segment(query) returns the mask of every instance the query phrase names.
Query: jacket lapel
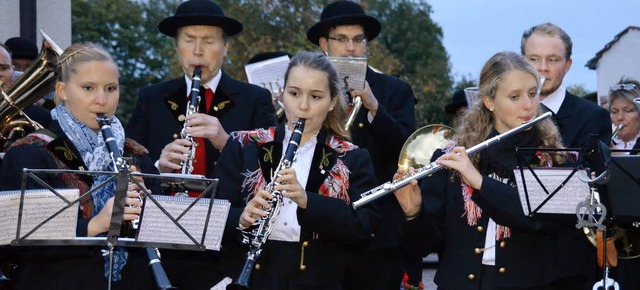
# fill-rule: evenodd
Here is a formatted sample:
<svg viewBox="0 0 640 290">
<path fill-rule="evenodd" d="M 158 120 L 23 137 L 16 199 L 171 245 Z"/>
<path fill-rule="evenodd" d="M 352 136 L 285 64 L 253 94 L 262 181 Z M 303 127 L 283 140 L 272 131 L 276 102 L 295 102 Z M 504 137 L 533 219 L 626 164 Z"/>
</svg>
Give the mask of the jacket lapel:
<svg viewBox="0 0 640 290">
<path fill-rule="evenodd" d="M 50 127 L 50 131 L 57 136 L 56 138 L 47 144 L 47 148 L 50 152 L 70 169 L 73 170 L 80 170 L 85 171 L 87 169 L 81 156 L 73 144 L 59 127 L 58 123 L 54 122 Z M 92 178 L 88 175 L 79 175 L 79 178 L 90 186 L 92 185 Z"/>
<path fill-rule="evenodd" d="M 319 192 L 320 185 L 324 182 L 337 160 L 338 154 L 335 150 L 327 145 L 329 138 L 325 130 L 321 130 L 317 136 L 318 143 L 316 144 L 309 173 L 307 184 L 305 190 L 312 192 Z"/>
<path fill-rule="evenodd" d="M 229 87 L 228 83 L 229 76 L 221 70 L 222 75 L 219 83 L 216 89 L 213 101 L 208 111 L 210 115 L 220 119 L 223 115 L 227 112 L 235 105 L 235 103 L 232 97 L 233 93 L 232 89 Z"/>
<path fill-rule="evenodd" d="M 274 141 L 269 142 L 258 146 L 258 158 L 263 177 L 267 183 L 271 182 L 271 178 L 280 161 L 282 154 L 283 146 L 282 142 L 285 134 L 284 125 L 276 126 L 276 132 L 274 137 Z"/>
<path fill-rule="evenodd" d="M 186 84 L 184 79 L 177 79 L 179 83 L 172 92 L 168 92 L 167 96 L 164 99 L 164 103 L 173 116 L 174 121 L 175 120 L 182 126 L 185 116 L 187 105 L 187 98 L 185 94 L 186 90 Z"/>
</svg>

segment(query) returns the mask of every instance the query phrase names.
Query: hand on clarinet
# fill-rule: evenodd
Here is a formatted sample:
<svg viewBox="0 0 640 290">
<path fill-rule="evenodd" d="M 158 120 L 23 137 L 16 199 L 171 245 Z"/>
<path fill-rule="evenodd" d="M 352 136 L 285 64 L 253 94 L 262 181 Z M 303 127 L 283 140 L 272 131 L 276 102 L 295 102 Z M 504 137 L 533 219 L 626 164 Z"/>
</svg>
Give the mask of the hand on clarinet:
<svg viewBox="0 0 640 290">
<path fill-rule="evenodd" d="M 260 190 L 254 196 L 247 204 L 244 209 L 240 217 L 239 224 L 239 229 L 245 229 L 250 227 L 256 223 L 258 219 L 262 217 L 266 217 L 268 214 L 267 210 L 271 207 L 268 200 L 272 198 L 271 194 L 265 190 Z"/>
<path fill-rule="evenodd" d="M 188 135 L 195 138 L 204 138 L 210 141 L 217 150 L 222 150 L 229 136 L 222 126 L 218 118 L 206 114 L 196 113 L 187 117 L 186 122 L 188 122 L 188 127 L 185 132 Z"/>
<path fill-rule="evenodd" d="M 483 177 L 475 167 L 472 163 L 467 154 L 465 147 L 455 147 L 451 152 L 443 155 L 439 157 L 436 161 L 436 163 L 450 169 L 453 169 L 459 172 L 463 182 L 468 185 L 477 190 L 481 189 Z"/>
<path fill-rule="evenodd" d="M 87 236 L 92 237 L 108 231 L 110 226 L 114 201 L 114 197 L 110 197 L 100 212 L 89 221 L 87 232 Z M 126 205 L 124 208 L 123 221 L 132 221 L 138 218 L 141 213 L 142 202 L 141 195 L 138 190 L 137 186 L 130 183 L 127 192 Z"/>
<path fill-rule="evenodd" d="M 308 200 L 306 191 L 300 184 L 297 179 L 295 170 L 291 168 L 287 169 L 281 170 L 277 180 L 280 185 L 277 185 L 273 188 L 280 191 L 284 197 L 287 197 L 296 202 L 299 208 L 306 209 Z"/>
<path fill-rule="evenodd" d="M 412 180 L 409 184 L 398 189 L 394 193 L 401 207 L 403 214 L 408 221 L 416 217 L 419 213 L 421 209 L 422 203 L 422 197 L 420 188 L 419 188 L 417 180 Z M 393 178 L 394 181 L 399 179 L 403 177 L 405 173 L 403 168 L 399 168 Z M 413 166 L 408 168 L 408 174 L 413 174 L 414 170 Z"/>
<path fill-rule="evenodd" d="M 187 139 L 177 139 L 172 142 L 166 145 L 161 152 L 158 164 L 158 168 L 161 173 L 167 173 L 174 172 L 177 170 L 181 170 L 181 162 L 187 162 L 191 144 L 191 142 Z"/>
</svg>

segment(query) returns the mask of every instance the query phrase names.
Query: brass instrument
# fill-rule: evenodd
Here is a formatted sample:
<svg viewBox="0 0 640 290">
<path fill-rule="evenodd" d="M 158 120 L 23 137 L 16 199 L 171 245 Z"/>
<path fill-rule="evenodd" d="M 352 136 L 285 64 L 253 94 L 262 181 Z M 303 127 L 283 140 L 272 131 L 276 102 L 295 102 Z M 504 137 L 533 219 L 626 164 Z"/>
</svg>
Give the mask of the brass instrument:
<svg viewBox="0 0 640 290">
<path fill-rule="evenodd" d="M 351 110 L 345 124 L 345 130 L 348 131 L 354 122 L 357 115 L 362 105 L 362 101 L 360 96 L 355 96 L 357 97 L 352 97 L 352 100 L 350 106 L 351 106 Z"/>
<path fill-rule="evenodd" d="M 272 97 L 272 101 L 276 114 L 276 120 L 282 120 L 284 116 L 284 105 L 281 98 L 284 91 L 283 87 L 278 83 L 278 79 L 274 80 L 276 81 L 264 82 L 261 83 L 262 87 L 270 91 Z"/>
<path fill-rule="evenodd" d="M 432 162 L 424 166 L 417 168 L 412 175 L 408 174 L 397 180 L 387 182 L 362 194 L 360 199 L 352 203 L 353 208 L 356 209 L 372 202 L 404 186 L 408 185 L 411 181 L 421 179 L 446 168 L 433 162 Z M 486 140 L 466 150 L 468 156 L 479 152 L 495 144 L 499 143 L 502 139 L 507 138 L 522 131 L 526 130 L 552 115 L 552 112 L 547 112 L 517 127 L 511 129 L 506 132 Z"/>
<path fill-rule="evenodd" d="M 56 78 L 55 74 L 57 59 L 62 54 L 62 50 L 42 31 L 40 31 L 43 37 L 42 48 L 40 53 L 37 59 L 31 67 L 24 72 L 22 76 L 14 82 L 12 86 L 5 92 L 0 89 L 2 96 L 0 100 L 0 152 L 10 143 L 18 139 L 35 130 L 42 128 L 42 126 L 28 117 L 22 110 L 40 99 L 47 94 L 54 90 Z"/>
<path fill-rule="evenodd" d="M 439 148 L 443 148 L 450 142 L 455 131 L 454 129 L 446 125 L 440 124 L 436 124 L 432 125 L 428 125 L 420 128 L 410 135 L 404 144 L 399 155 L 398 166 L 406 171 L 409 167 L 418 168 L 422 167 L 430 163 L 433 152 Z"/>
<path fill-rule="evenodd" d="M 295 124 L 287 149 L 276 169 L 269 184 L 264 188 L 273 196 L 269 202 L 270 208 L 265 210 L 269 213 L 266 217 L 261 217 L 257 222 L 257 224 L 251 227 L 253 230 L 243 230 L 243 243 L 249 245 L 249 251 L 247 254 L 247 258 L 238 278 L 235 283 L 229 284 L 226 289 L 231 290 L 249 289 L 248 285 L 250 276 L 256 261 L 259 257 L 261 253 L 263 245 L 266 243 L 275 223 L 275 219 L 278 215 L 283 201 L 282 193 L 274 189 L 275 185 L 279 185 L 276 180 L 281 170 L 287 169 L 291 166 L 304 130 L 305 119 L 299 119 Z"/>
</svg>

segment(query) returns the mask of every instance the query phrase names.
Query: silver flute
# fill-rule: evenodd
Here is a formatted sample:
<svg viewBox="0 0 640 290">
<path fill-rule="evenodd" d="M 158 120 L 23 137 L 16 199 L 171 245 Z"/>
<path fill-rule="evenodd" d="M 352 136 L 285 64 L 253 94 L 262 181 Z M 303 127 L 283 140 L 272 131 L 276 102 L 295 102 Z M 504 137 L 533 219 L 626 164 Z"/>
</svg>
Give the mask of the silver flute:
<svg viewBox="0 0 640 290">
<path fill-rule="evenodd" d="M 362 206 L 366 205 L 402 187 L 407 185 L 414 180 L 418 180 L 437 172 L 445 168 L 444 166 L 437 164 L 435 161 L 422 167 L 416 169 L 413 174 L 408 174 L 397 180 L 387 182 L 362 194 L 360 199 L 352 203 L 353 208 L 357 209 Z M 467 155 L 472 155 L 502 141 L 502 140 L 520 132 L 528 129 L 552 115 L 552 112 L 547 112 L 525 123 L 506 132 L 486 140 L 466 150 Z"/>
</svg>

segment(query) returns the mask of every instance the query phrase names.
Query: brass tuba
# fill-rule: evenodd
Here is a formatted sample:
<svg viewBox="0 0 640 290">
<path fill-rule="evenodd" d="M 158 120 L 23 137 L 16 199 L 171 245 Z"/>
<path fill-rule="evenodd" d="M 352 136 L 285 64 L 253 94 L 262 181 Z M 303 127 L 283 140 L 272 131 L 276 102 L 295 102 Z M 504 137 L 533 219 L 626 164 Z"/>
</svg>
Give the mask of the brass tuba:
<svg viewBox="0 0 640 290">
<path fill-rule="evenodd" d="M 55 76 L 56 64 L 58 57 L 62 54 L 62 50 L 52 41 L 48 35 L 41 30 L 43 38 L 41 51 L 38 57 L 29 69 L 26 70 L 22 76 L 13 83 L 6 93 L 0 89 L 2 96 L 0 100 L 0 152 L 4 148 L 7 143 L 15 140 L 25 135 L 34 130 L 42 128 L 42 126 L 32 120 L 22 112 L 23 109 L 34 103 L 55 89 Z"/>
</svg>

